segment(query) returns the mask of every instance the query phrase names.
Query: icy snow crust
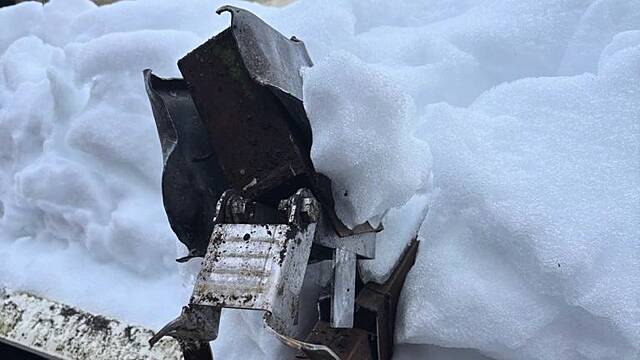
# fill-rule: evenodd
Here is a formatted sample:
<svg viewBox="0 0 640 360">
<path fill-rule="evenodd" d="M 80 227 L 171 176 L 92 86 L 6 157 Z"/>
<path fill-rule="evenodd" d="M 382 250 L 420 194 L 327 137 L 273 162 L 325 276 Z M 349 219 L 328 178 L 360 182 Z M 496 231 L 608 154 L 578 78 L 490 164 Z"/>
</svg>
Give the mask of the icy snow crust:
<svg viewBox="0 0 640 360">
<path fill-rule="evenodd" d="M 285 34 L 303 38 L 316 65 L 304 71 L 304 96 L 314 133 L 312 156 L 318 169 L 335 179 L 338 213 L 350 224 L 382 218 L 385 228 L 378 238 L 378 259 L 360 265 L 367 279 L 383 280 L 411 235 L 418 231 L 421 244 L 416 265 L 408 277 L 400 306 L 396 338 L 401 343 L 437 345 L 432 348 L 416 345 L 401 347 L 396 357 L 470 358 L 481 354 L 499 359 L 636 359 L 640 358 L 640 61 L 640 3 L 636 0 L 594 0 L 477 1 L 463 0 L 399 1 L 300 0 L 281 10 L 234 2 L 255 12 Z M 176 59 L 228 25 L 228 16 L 213 15 L 221 1 L 140 0 L 97 8 L 86 0 L 55 0 L 44 6 L 29 2 L 0 10 L 0 260 L 0 283 L 32 291 L 90 310 L 156 328 L 177 314 L 190 292 L 184 281 L 197 263 L 181 269 L 174 263 L 176 243 L 163 212 L 160 192 L 161 154 L 140 71 L 148 67 L 163 76 L 178 76 Z M 287 351 L 262 329 L 258 313 L 227 312 L 214 350 L 224 359 L 281 358 Z M 446 347 L 477 349 L 447 352 Z"/>
</svg>

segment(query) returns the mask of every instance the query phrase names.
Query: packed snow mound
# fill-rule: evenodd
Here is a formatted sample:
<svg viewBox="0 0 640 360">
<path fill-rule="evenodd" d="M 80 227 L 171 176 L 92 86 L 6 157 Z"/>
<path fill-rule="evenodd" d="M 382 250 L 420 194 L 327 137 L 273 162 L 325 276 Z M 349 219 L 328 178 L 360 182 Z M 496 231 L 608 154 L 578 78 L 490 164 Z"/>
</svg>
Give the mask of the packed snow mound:
<svg viewBox="0 0 640 360">
<path fill-rule="evenodd" d="M 299 0 L 279 10 L 230 0 L 230 4 L 250 9 L 285 34 L 303 39 L 316 66 L 303 71 L 305 104 L 314 131 L 313 158 L 319 170 L 334 178 L 339 213 L 351 224 L 381 217 L 386 229 L 377 238 L 378 259 L 358 264 L 366 280 L 383 281 L 410 238 L 417 233 L 421 243 L 416 265 L 408 277 L 399 309 L 396 339 L 402 346 L 398 359 L 432 355 L 436 358 L 557 359 L 637 359 L 640 354 L 640 105 L 640 5 L 637 0 L 436 0 L 428 2 L 409 0 Z M 178 273 L 193 271 L 175 264 L 176 241 L 164 214 L 160 195 L 161 152 L 140 72 L 149 67 L 162 76 L 180 76 L 175 60 L 228 25 L 228 17 L 213 14 L 223 1 L 138 0 L 97 7 L 87 0 L 53 0 L 47 4 L 27 3 L 0 9 L 0 259 L 0 282 L 126 320 L 156 328 L 177 314 L 189 293 Z M 263 330 L 258 313 L 230 311 L 223 315 L 220 336 L 213 348 L 225 359 L 282 358 L 288 351 Z M 446 347 L 476 349 L 447 351 Z"/>
<path fill-rule="evenodd" d="M 527 79 L 500 86 L 482 95 L 467 110 L 439 103 L 428 107 L 424 115 L 424 137 L 431 145 L 434 156 L 434 171 L 438 192 L 421 230 L 422 248 L 414 270 L 408 277 L 406 290 L 422 296 L 404 296 L 402 312 L 411 315 L 402 318 L 398 335 L 401 341 L 437 343 L 444 346 L 480 348 L 487 354 L 502 358 L 591 359 L 637 359 L 640 340 L 639 288 L 637 281 L 640 271 L 640 193 L 639 189 L 640 121 L 640 37 L 638 31 L 619 34 L 603 52 L 597 74 Z"/>
<path fill-rule="evenodd" d="M 3 189 L 4 215 L 2 219 L 3 230 L 9 238 L 31 238 L 35 241 L 58 241 L 65 246 L 77 241 L 86 247 L 90 255 L 102 260 L 115 261 L 138 273 L 151 274 L 169 271 L 175 249 L 172 234 L 164 218 L 161 202 L 157 198 L 162 163 L 158 155 L 159 148 L 143 90 L 136 68 L 151 66 L 165 71 L 173 70 L 177 58 L 198 43 L 198 38 L 192 34 L 170 30 L 159 32 L 145 30 L 139 32 L 110 34 L 81 43 L 71 43 L 62 48 L 47 44 L 35 34 L 23 36 L 10 44 L 0 59 L 1 78 L 4 92 L 2 109 Z M 46 7 L 29 3 L 12 10 L 38 8 L 42 11 L 69 5 L 64 2 L 54 2 Z"/>
<path fill-rule="evenodd" d="M 341 220 L 350 227 L 369 221 L 377 225 L 381 216 L 389 209 L 403 205 L 419 190 L 426 189 L 431 169 L 431 157 L 427 144 L 413 137 L 412 125 L 415 121 L 414 106 L 410 97 L 384 74 L 365 64 L 353 55 L 345 52 L 330 54 L 305 72 L 304 92 L 305 108 L 311 123 L 313 138 L 311 158 L 317 171 L 326 175 L 332 180 L 336 211 Z"/>
</svg>

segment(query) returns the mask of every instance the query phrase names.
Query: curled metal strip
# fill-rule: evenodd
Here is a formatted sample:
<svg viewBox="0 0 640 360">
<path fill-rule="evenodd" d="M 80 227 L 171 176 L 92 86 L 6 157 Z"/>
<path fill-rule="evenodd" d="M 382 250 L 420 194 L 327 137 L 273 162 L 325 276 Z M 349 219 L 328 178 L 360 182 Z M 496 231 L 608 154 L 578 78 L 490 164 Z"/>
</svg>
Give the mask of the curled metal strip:
<svg viewBox="0 0 640 360">
<path fill-rule="evenodd" d="M 284 344 L 290 347 L 298 350 L 305 351 L 325 353 L 331 357 L 336 360 L 341 360 L 340 358 L 332 349 L 325 345 L 315 344 L 310 343 L 295 339 L 281 334 L 274 329 L 270 327 L 266 319 L 265 318 L 264 324 L 266 329 L 274 335 L 278 339 Z"/>
</svg>

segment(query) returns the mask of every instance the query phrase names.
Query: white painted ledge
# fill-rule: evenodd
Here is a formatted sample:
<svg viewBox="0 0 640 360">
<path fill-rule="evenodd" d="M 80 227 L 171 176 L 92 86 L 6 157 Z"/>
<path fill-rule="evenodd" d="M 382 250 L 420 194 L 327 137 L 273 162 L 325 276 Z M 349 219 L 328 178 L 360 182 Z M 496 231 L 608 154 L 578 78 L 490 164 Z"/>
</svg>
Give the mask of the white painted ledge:
<svg viewBox="0 0 640 360">
<path fill-rule="evenodd" d="M 43 357 L 52 359 L 97 360 L 117 359 L 128 360 L 157 359 L 178 360 L 183 358 L 177 342 L 170 338 L 165 338 L 155 345 L 153 349 L 149 349 L 148 340 L 154 333 L 150 330 L 141 327 L 128 325 L 116 320 L 82 311 L 78 309 L 23 292 L 13 291 L 0 288 L 0 340 L 12 346 L 27 349 Z"/>
</svg>

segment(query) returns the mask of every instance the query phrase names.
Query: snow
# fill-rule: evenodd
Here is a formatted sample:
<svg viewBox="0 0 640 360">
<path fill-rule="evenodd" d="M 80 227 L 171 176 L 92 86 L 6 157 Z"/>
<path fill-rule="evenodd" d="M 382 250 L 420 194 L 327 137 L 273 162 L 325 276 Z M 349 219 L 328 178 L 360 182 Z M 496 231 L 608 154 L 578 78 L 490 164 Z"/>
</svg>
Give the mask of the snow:
<svg viewBox="0 0 640 360">
<path fill-rule="evenodd" d="M 434 157 L 434 179 L 438 192 L 421 230 L 423 245 L 414 271 L 409 275 L 407 287 L 424 297 L 403 297 L 403 311 L 413 316 L 402 318 L 398 333 L 400 340 L 418 343 L 433 343 L 453 347 L 473 347 L 500 358 L 636 358 L 640 342 L 638 302 L 640 290 L 634 279 L 640 274 L 640 235 L 638 139 L 640 40 L 635 32 L 617 35 L 600 59 L 597 74 L 523 79 L 488 90 L 464 110 L 440 103 L 428 106 L 423 116 L 422 133 L 431 146 Z"/>
<path fill-rule="evenodd" d="M 434 0 L 427 2 L 407 0 L 299 0 L 283 8 L 268 8 L 249 3 L 231 3 L 252 10 L 283 33 L 303 39 L 316 66 L 303 72 L 305 105 L 314 131 L 312 154 L 316 167 L 334 179 L 339 213 L 348 224 L 381 219 L 386 229 L 377 238 L 377 260 L 359 263 L 366 279 L 381 281 L 415 232 L 421 242 L 417 261 L 402 293 L 396 334 L 398 359 L 425 357 L 467 359 L 637 359 L 640 355 L 640 15 L 638 0 Z M 228 25 L 228 17 L 213 14 L 222 1 L 138 0 L 97 7 L 85 0 L 55 0 L 46 5 L 27 3 L 0 9 L 0 259 L 0 284 L 32 291 L 92 311 L 155 328 L 176 315 L 189 294 L 189 277 L 195 265 L 178 266 L 173 260 L 181 251 L 163 213 L 160 191 L 161 153 L 140 72 L 148 67 L 163 76 L 179 76 L 175 63 L 182 55 Z M 221 359 L 280 358 L 288 351 L 262 329 L 259 314 L 230 311 L 223 316 L 221 334 L 214 347 Z"/>
<path fill-rule="evenodd" d="M 431 168 L 431 156 L 427 145 L 412 135 L 411 123 L 415 115 L 413 103 L 400 87 L 386 78 L 384 74 L 364 64 L 353 55 L 345 52 L 332 53 L 305 72 L 304 94 L 305 108 L 310 119 L 313 136 L 311 155 L 316 170 L 328 176 L 334 182 L 333 191 L 337 214 L 347 226 L 352 227 L 370 220 L 374 224 L 388 209 L 402 205 L 414 194 L 427 186 Z"/>
</svg>

